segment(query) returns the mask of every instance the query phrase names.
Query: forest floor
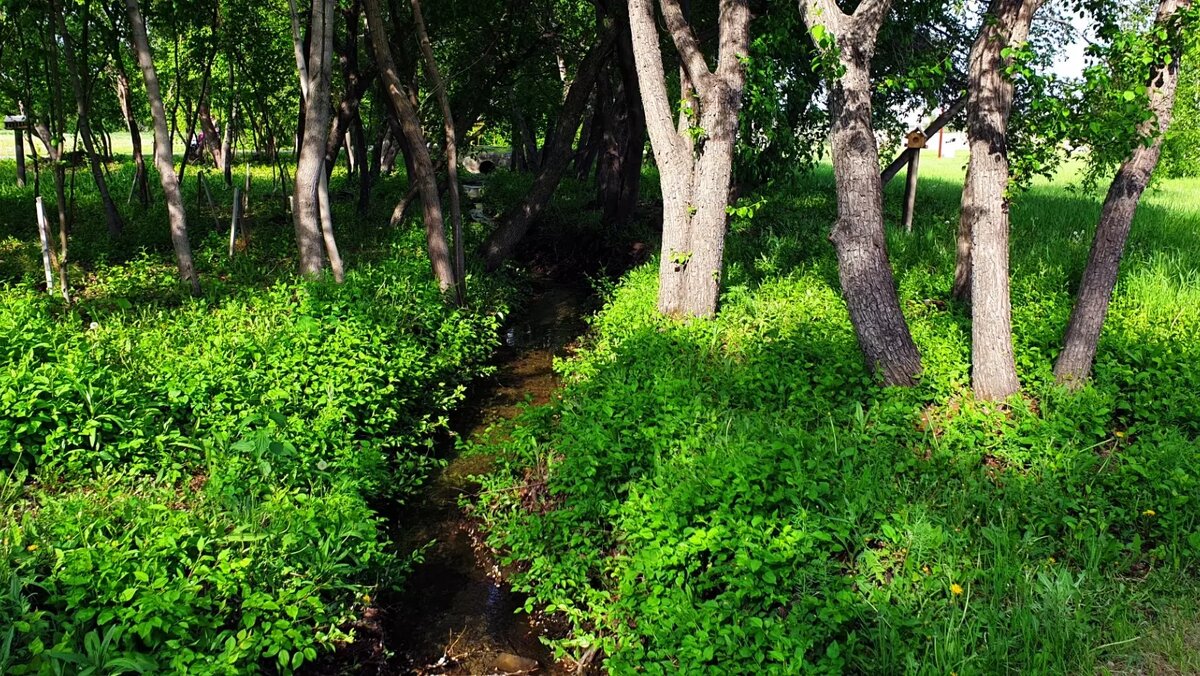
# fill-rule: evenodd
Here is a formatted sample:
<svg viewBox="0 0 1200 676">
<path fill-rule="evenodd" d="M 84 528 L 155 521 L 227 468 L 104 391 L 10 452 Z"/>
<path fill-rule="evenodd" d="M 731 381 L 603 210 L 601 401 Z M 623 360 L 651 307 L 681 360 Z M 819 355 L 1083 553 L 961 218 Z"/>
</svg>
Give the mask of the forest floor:
<svg viewBox="0 0 1200 676">
<path fill-rule="evenodd" d="M 162 202 L 122 204 L 126 233 L 117 241 L 107 235 L 98 199 L 85 178 L 74 184 L 75 225 L 70 238 L 70 306 L 45 291 L 34 213 L 34 182 L 16 189 L 11 161 L 0 169 L 0 674 L 92 669 L 97 673 L 227 672 L 302 668 L 353 637 L 359 622 L 405 579 L 421 555 L 402 525 L 384 517 L 420 496 L 445 457 L 438 445 L 472 382 L 490 373 L 506 311 L 518 294 L 517 274 L 471 275 L 468 307 L 449 306 L 432 282 L 420 227 L 388 228 L 390 210 L 405 190 L 403 176 L 384 179 L 367 214 L 354 213 L 354 181 L 338 173 L 332 187 L 339 242 L 351 270 L 345 285 L 297 279 L 291 221 L 268 167 L 253 167 L 251 197 L 232 255 L 227 247 L 232 192 L 208 170 L 215 213 L 196 189 L 199 168 L 189 168 L 185 191 L 192 243 L 204 295 L 188 296 L 177 281 Z M 132 166 L 110 166 L 113 193 L 128 195 Z M 53 206 L 52 185 L 44 179 L 41 196 Z M 469 230 L 477 242 L 482 225 Z"/>
<path fill-rule="evenodd" d="M 0 164 L 0 591 L 0 672 L 59 665 L 175 670 L 207 664 L 351 673 L 459 673 L 572 668 L 794 673 L 807 670 L 914 673 L 1194 673 L 1200 670 L 1200 387 L 1200 181 L 1164 181 L 1139 212 L 1092 386 L 1073 396 L 1053 387 L 1050 367 L 1099 211 L 1098 197 L 1042 180 L 1013 203 L 1014 326 L 1024 397 L 1001 406 L 981 405 L 969 396 L 969 316 L 947 299 L 963 164 L 961 158 L 924 161 L 914 234 L 888 230 L 904 308 L 925 360 L 924 380 L 913 390 L 880 390 L 864 372 L 840 298 L 828 229 L 835 207 L 828 168 L 744 198 L 751 209 L 731 223 L 721 316 L 713 322 L 679 323 L 656 317 L 652 236 L 600 229 L 589 186 L 566 181 L 546 216 L 523 273 L 471 274 L 471 306 L 449 309 L 431 288 L 419 228 L 384 228 L 404 181 L 385 180 L 368 215 L 353 214 L 354 183 L 339 172 L 333 186 L 339 234 L 352 273 L 346 286 L 295 281 L 290 222 L 267 167 L 255 167 L 247 227 L 231 259 L 226 252 L 230 191 L 209 176 L 217 211 L 209 214 L 190 169 L 186 192 L 205 297 L 188 299 L 175 283 L 162 205 L 126 205 L 127 236 L 109 241 L 98 205 L 81 180 L 71 266 L 75 302 L 69 309 L 43 292 L 30 189 L 12 188 L 12 163 Z M 498 172 L 475 210 L 495 217 L 527 191 L 528 179 Z M 899 221 L 900 179 L 888 189 L 888 223 Z M 113 165 L 114 192 L 127 195 L 131 167 Z M 655 175 L 647 173 L 644 221 L 654 221 Z M 468 234 L 477 245 L 488 226 L 473 223 Z"/>
<path fill-rule="evenodd" d="M 754 673 L 1197 673 L 1200 663 L 1200 302 L 1200 180 L 1164 180 L 1140 206 L 1091 385 L 1075 395 L 1055 387 L 1051 369 L 1099 212 L 1100 198 L 1061 180 L 1040 181 L 1012 201 L 1013 326 L 1023 395 L 999 406 L 976 402 L 969 391 L 969 313 L 949 300 L 963 163 L 963 158 L 924 161 L 914 233 L 888 228 L 889 248 L 906 314 L 924 358 L 924 376 L 916 389 L 880 389 L 865 372 L 838 292 L 835 258 L 825 235 L 836 211 L 829 169 L 743 199 L 758 209 L 732 222 L 720 316 L 713 322 L 676 322 L 656 315 L 654 263 L 635 269 L 610 291 L 579 351 L 558 364 L 565 385 L 560 397 L 517 418 L 490 451 L 500 458 L 475 506 L 484 530 L 536 617 L 571 627 L 554 646 L 567 662 L 596 657 L 610 671 Z M 886 215 L 892 227 L 899 221 L 901 179 L 888 189 Z"/>
</svg>

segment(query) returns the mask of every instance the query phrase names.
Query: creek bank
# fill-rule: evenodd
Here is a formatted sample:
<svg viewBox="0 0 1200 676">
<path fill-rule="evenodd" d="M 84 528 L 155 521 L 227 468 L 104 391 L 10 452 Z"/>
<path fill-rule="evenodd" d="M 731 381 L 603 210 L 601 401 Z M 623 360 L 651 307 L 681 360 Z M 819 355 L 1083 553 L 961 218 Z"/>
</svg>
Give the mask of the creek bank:
<svg viewBox="0 0 1200 676">
<path fill-rule="evenodd" d="M 474 493 L 479 488 L 472 478 L 491 469 L 491 456 L 473 452 L 453 455 L 448 464 L 432 481 L 425 499 L 397 523 L 415 547 L 432 542 L 406 582 L 406 590 L 397 601 L 397 610 L 386 631 L 404 667 L 413 673 L 450 674 L 517 673 L 563 674 L 572 673 L 556 664 L 550 651 L 538 639 L 547 628 L 536 625 L 528 615 L 515 613 L 524 600 L 510 590 L 472 523 L 459 505 L 460 497 Z M 496 374 L 475 385 L 463 412 L 451 423 L 459 436 L 468 442 L 481 440 L 495 424 L 514 418 L 525 406 L 549 403 L 561 385 L 553 369 L 553 358 L 567 355 L 574 341 L 587 330 L 585 318 L 595 307 L 591 287 L 579 281 L 562 282 L 542 277 L 535 280 L 533 292 L 502 333 L 503 343 L 495 358 Z"/>
</svg>

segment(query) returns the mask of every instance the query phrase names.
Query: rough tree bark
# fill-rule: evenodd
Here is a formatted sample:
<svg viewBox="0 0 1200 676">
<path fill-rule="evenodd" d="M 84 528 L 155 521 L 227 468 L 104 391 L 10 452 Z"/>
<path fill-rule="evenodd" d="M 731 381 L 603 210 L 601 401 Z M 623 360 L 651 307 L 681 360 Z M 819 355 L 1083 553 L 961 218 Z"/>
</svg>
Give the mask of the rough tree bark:
<svg viewBox="0 0 1200 676">
<path fill-rule="evenodd" d="M 336 9 L 335 0 L 314 0 L 310 20 L 310 32 L 311 38 L 306 69 L 301 75 L 308 74 L 304 113 L 304 128 L 295 178 L 293 217 L 297 241 L 300 253 L 300 270 L 305 276 L 314 277 L 321 275 L 325 255 L 328 255 L 335 280 L 341 282 L 344 276 L 333 235 L 329 209 L 326 176 L 324 171 L 325 145 L 329 127 L 330 110 L 329 106 L 333 34 Z"/>
<path fill-rule="evenodd" d="M 992 0 L 983 27 L 971 51 L 968 76 L 967 132 L 970 157 L 963 191 L 958 241 L 958 258 L 953 296 L 972 305 L 972 387 L 978 399 L 999 401 L 1020 391 L 1016 370 L 1012 340 L 1009 257 L 1009 228 L 1007 132 L 1015 85 L 1003 72 L 1009 61 L 1003 54 L 1004 49 L 1026 42 L 1032 21 L 1044 0 Z"/>
<path fill-rule="evenodd" d="M 921 361 L 901 309 L 892 270 L 887 253 L 882 210 L 882 184 L 879 170 L 878 149 L 872 125 L 870 68 L 878 33 L 890 7 L 890 0 L 864 0 L 852 15 L 845 15 L 832 0 L 801 1 L 805 23 L 811 30 L 819 24 L 836 39 L 843 75 L 830 83 L 831 145 L 837 194 L 838 216 L 830 237 L 836 250 L 842 292 L 868 368 L 882 376 L 884 384 L 906 386 L 914 384 L 921 370 Z"/>
<path fill-rule="evenodd" d="M 602 63 L 610 49 L 614 38 L 613 32 L 609 29 L 601 35 L 580 64 L 561 109 L 553 136 L 547 139 L 540 168 L 530 191 L 523 201 L 510 210 L 500 225 L 490 236 L 485 246 L 486 262 L 489 269 L 495 269 L 507 259 L 533 223 L 549 203 L 573 155 L 574 141 L 585 107 L 595 85 Z"/>
<path fill-rule="evenodd" d="M 398 74 L 384 28 L 378 0 L 363 0 L 369 35 L 377 69 L 380 73 L 386 94 L 405 142 L 406 160 L 411 162 L 409 177 L 410 184 L 418 187 L 422 200 L 427 246 L 434 275 L 443 293 L 455 285 L 454 269 L 444 230 L 444 221 L 434 171 L 419 118 Z"/>
<path fill-rule="evenodd" d="M 719 294 L 727 218 L 726 211 L 745 72 L 743 60 L 748 53 L 750 10 L 746 0 L 724 0 L 720 6 L 717 66 L 711 71 L 678 0 L 660 0 L 659 4 L 668 30 L 696 96 L 689 129 L 678 130 L 666 90 L 666 80 L 652 0 L 629 0 L 629 10 L 632 48 L 649 137 L 661 175 L 663 204 L 663 235 L 659 277 L 658 310 L 665 315 L 707 317 L 715 313 Z"/>
<path fill-rule="evenodd" d="M 460 305 L 466 302 L 465 262 L 460 195 L 458 176 L 457 139 L 455 123 L 446 89 L 440 74 L 426 28 L 421 9 L 420 0 L 411 0 L 416 31 L 428 74 L 444 120 L 446 162 L 449 203 L 454 243 L 454 263 L 457 301 Z"/>
<path fill-rule="evenodd" d="M 130 25 L 133 44 L 142 73 L 152 114 L 155 140 L 154 158 L 167 204 L 172 241 L 181 278 L 188 283 L 194 295 L 199 295 L 201 290 L 197 273 L 194 266 L 187 232 L 186 217 L 178 182 L 174 171 L 171 139 L 157 75 L 154 66 L 144 22 L 137 0 L 125 0 Z"/>
<path fill-rule="evenodd" d="M 1064 338 L 1064 347 L 1056 362 L 1055 373 L 1058 382 L 1072 388 L 1080 387 L 1089 378 L 1110 300 L 1115 287 L 1127 237 L 1140 199 L 1159 160 L 1164 137 L 1170 126 L 1178 81 L 1181 53 L 1177 48 L 1169 62 L 1152 63 L 1147 91 L 1150 109 L 1155 118 L 1143 124 L 1142 133 L 1152 139 L 1149 145 L 1138 145 L 1121 166 L 1110 185 L 1102 210 L 1086 267 L 1083 274 L 1077 298 Z M 1161 0 L 1155 23 L 1161 27 L 1172 27 L 1172 17 L 1192 4 L 1191 0 Z"/>
</svg>

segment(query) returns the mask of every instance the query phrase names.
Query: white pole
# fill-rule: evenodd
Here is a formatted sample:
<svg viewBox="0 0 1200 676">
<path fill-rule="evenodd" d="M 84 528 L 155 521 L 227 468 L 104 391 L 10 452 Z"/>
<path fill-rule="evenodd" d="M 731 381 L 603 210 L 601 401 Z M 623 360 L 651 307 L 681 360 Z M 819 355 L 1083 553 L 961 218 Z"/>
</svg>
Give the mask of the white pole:
<svg viewBox="0 0 1200 676">
<path fill-rule="evenodd" d="M 228 253 L 231 259 L 234 253 L 234 249 L 239 219 L 241 211 L 240 189 L 235 186 L 233 193 L 233 205 L 232 218 L 230 228 L 229 248 Z"/>
<path fill-rule="evenodd" d="M 54 290 L 54 280 L 50 257 L 48 225 L 45 214 L 43 200 L 39 195 L 36 199 L 36 210 L 39 234 L 47 288 L 47 292 L 53 294 Z"/>
</svg>

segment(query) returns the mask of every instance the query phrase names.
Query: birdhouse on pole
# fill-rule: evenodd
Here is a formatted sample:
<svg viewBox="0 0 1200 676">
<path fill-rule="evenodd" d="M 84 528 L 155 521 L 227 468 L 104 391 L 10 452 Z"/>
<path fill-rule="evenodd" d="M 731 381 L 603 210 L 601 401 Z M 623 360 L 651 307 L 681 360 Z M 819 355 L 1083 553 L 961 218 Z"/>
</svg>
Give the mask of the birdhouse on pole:
<svg viewBox="0 0 1200 676">
<path fill-rule="evenodd" d="M 26 182 L 26 175 L 23 138 L 22 131 L 27 128 L 28 124 L 27 119 L 25 115 L 5 115 L 4 122 L 5 129 L 14 131 L 14 137 L 15 156 L 17 168 L 17 182 L 19 187 L 24 187 Z"/>
<path fill-rule="evenodd" d="M 918 177 L 920 153 L 922 149 L 926 147 L 926 135 L 919 128 L 915 128 L 906 135 L 907 145 L 907 152 L 909 157 L 906 182 L 906 186 L 902 217 L 905 230 L 911 233 L 915 204 L 915 199 Z"/>
</svg>

